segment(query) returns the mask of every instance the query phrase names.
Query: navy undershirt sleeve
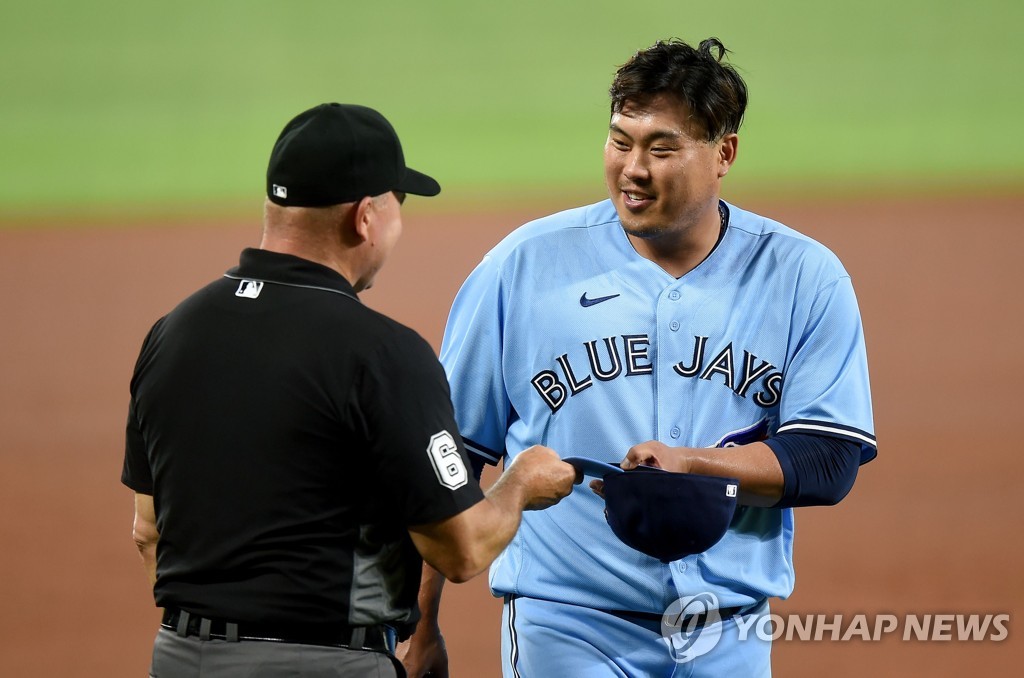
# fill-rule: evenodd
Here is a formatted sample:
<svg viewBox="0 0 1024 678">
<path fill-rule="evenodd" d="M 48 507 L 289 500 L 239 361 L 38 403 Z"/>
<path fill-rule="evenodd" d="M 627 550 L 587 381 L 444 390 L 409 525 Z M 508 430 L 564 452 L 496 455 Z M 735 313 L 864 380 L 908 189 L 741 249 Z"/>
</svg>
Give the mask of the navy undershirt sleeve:
<svg viewBox="0 0 1024 678">
<path fill-rule="evenodd" d="M 775 508 L 785 508 L 837 504 L 851 489 L 855 481 L 860 463 L 860 446 L 856 443 L 835 437 L 798 433 L 784 433 L 763 441 L 773 450 L 778 459 L 784 476 L 784 487 L 782 496 Z"/>
</svg>

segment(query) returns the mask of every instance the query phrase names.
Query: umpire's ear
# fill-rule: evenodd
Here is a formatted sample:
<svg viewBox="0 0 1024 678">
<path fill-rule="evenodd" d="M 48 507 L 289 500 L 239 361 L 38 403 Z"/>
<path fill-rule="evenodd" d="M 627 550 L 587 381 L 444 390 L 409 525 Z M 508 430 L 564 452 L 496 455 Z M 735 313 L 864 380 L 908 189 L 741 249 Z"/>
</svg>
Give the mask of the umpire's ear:
<svg viewBox="0 0 1024 678">
<path fill-rule="evenodd" d="M 365 242 L 371 238 L 371 231 L 373 224 L 376 211 L 376 205 L 372 197 L 367 196 L 356 202 L 354 210 L 351 211 L 353 219 L 353 229 L 359 243 Z"/>
</svg>

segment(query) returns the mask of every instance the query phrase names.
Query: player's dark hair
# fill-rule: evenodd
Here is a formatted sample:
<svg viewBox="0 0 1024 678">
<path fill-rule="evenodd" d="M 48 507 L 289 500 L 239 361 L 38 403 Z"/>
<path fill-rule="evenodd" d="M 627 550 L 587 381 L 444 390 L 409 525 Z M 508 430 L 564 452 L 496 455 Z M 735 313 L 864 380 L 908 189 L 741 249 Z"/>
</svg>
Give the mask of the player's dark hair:
<svg viewBox="0 0 1024 678">
<path fill-rule="evenodd" d="M 721 61 L 729 52 L 717 38 L 704 39 L 696 49 L 680 39 L 660 40 L 650 47 L 640 51 L 618 69 L 610 90 L 612 115 L 619 112 L 628 101 L 640 102 L 662 93 L 670 94 L 684 102 L 703 127 L 707 141 L 714 141 L 729 133 L 736 133 L 741 125 L 747 102 L 747 90 L 745 82 L 732 66 Z"/>
</svg>

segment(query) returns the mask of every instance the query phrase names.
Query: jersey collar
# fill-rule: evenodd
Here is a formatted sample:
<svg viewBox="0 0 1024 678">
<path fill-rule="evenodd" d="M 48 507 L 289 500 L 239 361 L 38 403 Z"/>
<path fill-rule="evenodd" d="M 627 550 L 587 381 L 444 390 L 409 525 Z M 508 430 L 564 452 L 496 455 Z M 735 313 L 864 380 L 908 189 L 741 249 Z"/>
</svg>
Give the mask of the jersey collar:
<svg viewBox="0 0 1024 678">
<path fill-rule="evenodd" d="M 358 296 L 352 286 L 341 274 L 326 266 L 292 255 L 253 248 L 246 248 L 241 252 L 239 265 L 227 271 L 223 276 L 234 279 L 248 279 L 291 286 L 301 287 L 339 293 L 357 300 Z"/>
<path fill-rule="evenodd" d="M 638 254 L 626 234 L 614 210 L 614 204 L 609 200 L 599 204 L 608 210 L 606 215 L 608 224 L 615 224 L 610 240 L 615 254 L 610 268 L 620 273 L 630 285 L 641 287 L 652 294 L 658 294 L 667 289 L 680 286 L 696 286 L 712 288 L 722 287 L 740 271 L 739 261 L 748 256 L 743 238 L 736 238 L 733 225 L 737 216 L 735 207 L 721 199 L 719 203 L 720 210 L 724 210 L 725 226 L 717 243 L 705 259 L 692 270 L 678 279 L 669 274 L 656 263 Z"/>
</svg>

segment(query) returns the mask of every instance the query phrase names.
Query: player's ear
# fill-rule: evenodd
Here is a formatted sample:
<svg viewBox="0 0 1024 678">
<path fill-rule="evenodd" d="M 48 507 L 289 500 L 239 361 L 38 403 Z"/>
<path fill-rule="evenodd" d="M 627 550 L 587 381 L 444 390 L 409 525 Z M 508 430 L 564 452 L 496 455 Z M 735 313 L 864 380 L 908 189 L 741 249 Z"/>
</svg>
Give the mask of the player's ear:
<svg viewBox="0 0 1024 678">
<path fill-rule="evenodd" d="M 726 175 L 736 159 L 738 146 L 738 134 L 734 133 L 730 133 L 723 136 L 718 143 L 718 177 L 721 178 Z"/>
</svg>

